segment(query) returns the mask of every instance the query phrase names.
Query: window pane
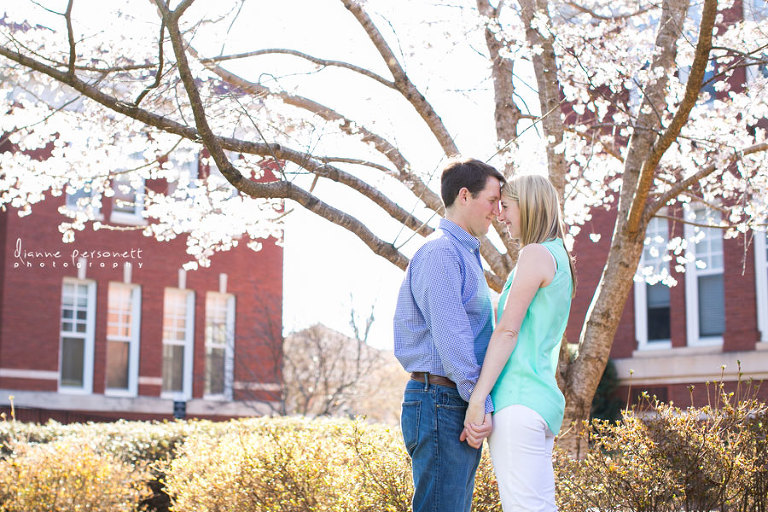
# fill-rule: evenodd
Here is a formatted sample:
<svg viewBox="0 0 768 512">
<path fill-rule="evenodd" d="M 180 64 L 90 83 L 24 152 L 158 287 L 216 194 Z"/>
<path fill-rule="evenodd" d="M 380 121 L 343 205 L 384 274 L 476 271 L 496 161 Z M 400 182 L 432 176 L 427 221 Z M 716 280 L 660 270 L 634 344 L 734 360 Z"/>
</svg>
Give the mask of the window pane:
<svg viewBox="0 0 768 512">
<path fill-rule="evenodd" d="M 715 336 L 722 335 L 725 329 L 724 295 L 723 278 L 722 273 L 717 275 L 701 276 L 698 277 L 699 320 L 700 336 Z"/>
<path fill-rule="evenodd" d="M 128 389 L 129 361 L 129 348 L 130 344 L 127 342 L 119 342 L 109 341 L 107 348 L 107 358 L 106 371 L 107 373 L 106 384 L 108 388 L 117 389 Z"/>
<path fill-rule="evenodd" d="M 129 180 L 125 179 L 117 179 L 113 185 L 114 194 L 113 199 L 113 212 L 125 213 L 133 215 L 138 212 L 137 195 L 136 190 L 131 187 Z"/>
<path fill-rule="evenodd" d="M 61 384 L 64 386 L 83 387 L 84 383 L 84 358 L 85 340 L 80 338 L 62 338 Z"/>
<path fill-rule="evenodd" d="M 648 341 L 661 340 L 670 340 L 670 289 L 665 285 L 659 283 L 654 285 L 647 285 L 647 325 Z"/>
<path fill-rule="evenodd" d="M 207 350 L 206 373 L 206 385 L 205 394 L 224 394 L 225 356 L 225 349 L 221 348 L 210 348 Z"/>
<path fill-rule="evenodd" d="M 706 271 L 717 271 L 723 269 L 723 230 L 715 228 L 702 228 L 698 226 L 694 228 L 694 233 L 698 235 L 703 234 L 703 238 L 698 241 L 695 246 L 695 254 L 696 260 L 702 262 Z M 696 212 L 695 222 L 706 225 L 714 225 L 720 222 L 721 217 L 718 212 L 711 213 L 704 210 L 700 210 Z"/>
<path fill-rule="evenodd" d="M 162 391 L 183 391 L 184 350 L 184 346 L 164 344 L 163 349 L 163 373 L 162 378 L 163 382 L 162 387 Z"/>
</svg>

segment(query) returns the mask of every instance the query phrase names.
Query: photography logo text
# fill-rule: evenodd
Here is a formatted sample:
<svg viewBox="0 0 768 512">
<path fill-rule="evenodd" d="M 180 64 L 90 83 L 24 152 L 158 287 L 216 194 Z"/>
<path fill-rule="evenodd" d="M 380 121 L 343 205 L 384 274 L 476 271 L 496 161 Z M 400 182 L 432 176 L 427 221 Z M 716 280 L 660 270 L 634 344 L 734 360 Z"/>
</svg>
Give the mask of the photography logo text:
<svg viewBox="0 0 768 512">
<path fill-rule="evenodd" d="M 14 254 L 13 268 L 80 268 L 84 266 L 88 268 L 110 268 L 117 269 L 126 261 L 143 268 L 142 248 L 132 248 L 123 250 L 75 248 L 70 250 L 35 248 L 26 248 L 21 238 L 17 238 Z"/>
</svg>

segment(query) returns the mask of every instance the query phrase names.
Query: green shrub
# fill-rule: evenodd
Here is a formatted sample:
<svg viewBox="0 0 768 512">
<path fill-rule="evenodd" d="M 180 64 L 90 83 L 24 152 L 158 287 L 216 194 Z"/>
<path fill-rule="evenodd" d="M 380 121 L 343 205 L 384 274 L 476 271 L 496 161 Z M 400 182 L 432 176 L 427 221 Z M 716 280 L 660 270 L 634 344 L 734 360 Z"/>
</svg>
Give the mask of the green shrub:
<svg viewBox="0 0 768 512">
<path fill-rule="evenodd" d="M 141 498 L 141 490 L 147 477 L 142 470 L 108 454 L 96 454 L 88 444 L 63 439 L 43 444 L 26 444 L 15 446 L 12 455 L 0 461 L 0 510 L 7 512 L 70 512 L 74 511 L 109 512 L 133 511 Z"/>
<path fill-rule="evenodd" d="M 48 510 L 141 510 L 185 512 L 409 511 L 412 487 L 410 462 L 398 430 L 355 419 L 257 418 L 217 423 L 202 421 L 156 423 L 126 422 L 80 425 L 0 423 L 0 439 L 4 455 L 0 457 L 0 512 Z M 595 420 L 587 426 L 590 448 L 583 460 L 573 460 L 556 447 L 554 463 L 560 512 L 650 512 L 711 511 L 768 512 L 768 412 L 765 405 L 753 399 L 738 400 L 723 392 L 712 406 L 684 409 L 647 399 L 646 410 L 626 411 L 621 422 Z M 501 512 L 496 482 L 487 448 L 477 471 L 473 512 Z M 140 483 L 151 486 L 153 496 L 139 493 Z"/>
<path fill-rule="evenodd" d="M 367 425 L 359 421 L 322 419 L 274 418 L 240 422 L 218 439 L 203 434 L 191 436 L 167 468 L 166 488 L 173 499 L 173 510 L 202 512 L 222 510 L 241 512 L 258 510 L 291 512 L 296 511 L 409 511 L 410 475 L 406 455 L 398 436 L 386 427 Z"/>
<path fill-rule="evenodd" d="M 735 401 L 732 394 L 722 394 L 722 401 L 712 406 L 683 409 L 647 398 L 648 408 L 642 412 L 626 411 L 621 422 L 593 421 L 587 429 L 591 448 L 583 460 L 573 460 L 560 450 L 556 455 L 557 489 L 561 512 L 610 511 L 645 512 L 717 511 L 746 511 L 755 512 L 768 510 L 768 496 L 766 492 L 768 452 L 766 438 L 768 413 L 764 404 L 752 399 Z"/>
</svg>

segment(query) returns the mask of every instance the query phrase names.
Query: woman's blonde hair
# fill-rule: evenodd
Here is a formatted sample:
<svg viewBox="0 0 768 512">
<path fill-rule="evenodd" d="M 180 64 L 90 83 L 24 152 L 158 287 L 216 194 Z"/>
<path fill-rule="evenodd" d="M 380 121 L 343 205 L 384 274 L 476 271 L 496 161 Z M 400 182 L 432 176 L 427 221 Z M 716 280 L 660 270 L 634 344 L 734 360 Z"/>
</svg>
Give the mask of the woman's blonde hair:
<svg viewBox="0 0 768 512">
<path fill-rule="evenodd" d="M 517 202 L 520 210 L 520 242 L 522 247 L 534 243 L 540 243 L 557 238 L 564 239 L 564 229 L 557 191 L 547 177 L 539 175 L 520 175 L 512 178 L 504 185 L 501 192 L 503 197 L 507 197 Z M 573 259 L 566 248 L 572 277 L 574 291 L 576 286 L 576 277 Z"/>
</svg>

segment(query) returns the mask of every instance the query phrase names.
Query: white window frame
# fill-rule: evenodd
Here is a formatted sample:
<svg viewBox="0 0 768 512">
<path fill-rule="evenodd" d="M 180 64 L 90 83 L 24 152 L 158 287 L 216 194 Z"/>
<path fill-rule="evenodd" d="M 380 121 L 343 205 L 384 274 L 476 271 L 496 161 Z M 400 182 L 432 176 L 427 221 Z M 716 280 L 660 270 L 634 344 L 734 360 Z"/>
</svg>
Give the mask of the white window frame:
<svg viewBox="0 0 768 512">
<path fill-rule="evenodd" d="M 88 205 L 81 205 L 77 204 L 79 198 L 73 200 L 74 194 L 65 191 L 65 202 L 64 209 L 72 214 L 79 212 L 83 212 L 87 215 L 95 220 L 103 220 L 104 218 L 102 210 L 103 206 L 103 196 L 99 200 L 101 204 L 98 208 Z M 88 182 L 82 188 L 75 190 L 75 193 L 83 191 L 84 193 L 86 188 L 91 188 L 86 196 L 92 199 L 98 196 Z"/>
<path fill-rule="evenodd" d="M 753 231 L 754 237 L 755 266 L 757 305 L 757 318 L 758 328 L 760 332 L 760 342 L 768 342 L 768 262 L 766 256 L 767 243 L 766 239 L 768 235 L 765 231 Z"/>
<path fill-rule="evenodd" d="M 177 293 L 184 294 L 186 298 L 185 329 L 185 339 L 181 344 L 174 340 L 170 342 L 166 340 L 163 333 L 162 343 L 163 347 L 167 344 L 176 345 L 182 345 L 184 348 L 183 365 L 182 386 L 182 391 L 169 391 L 161 390 L 161 398 L 177 400 L 188 400 L 192 398 L 192 392 L 194 353 L 194 303 L 195 295 L 193 291 L 179 288 L 165 288 L 164 296 L 163 323 L 165 320 L 165 301 L 168 293 Z"/>
<path fill-rule="evenodd" d="M 635 334 L 638 345 L 638 350 L 648 350 L 667 349 L 671 348 L 671 339 L 657 340 L 649 342 L 648 338 L 647 321 L 647 283 L 644 277 L 639 274 L 640 270 L 645 266 L 645 249 L 643 251 L 634 284 Z M 667 230 L 665 240 L 668 244 L 669 238 L 669 228 L 667 220 L 659 217 L 651 219 L 651 222 L 657 221 L 663 222 Z M 670 264 L 666 261 L 667 273 Z M 648 238 L 648 232 L 646 232 L 646 238 Z"/>
<path fill-rule="evenodd" d="M 759 2 L 763 4 L 762 9 L 765 14 L 768 15 L 768 1 L 764 0 L 743 0 L 742 4 L 744 20 L 757 22 L 765 18 L 755 17 L 756 10 L 755 5 Z M 757 78 L 759 70 L 753 66 L 747 67 L 747 84 Z"/>
<path fill-rule="evenodd" d="M 112 197 L 112 208 L 110 216 L 110 222 L 131 225 L 147 225 L 147 220 L 143 217 L 145 194 L 145 179 L 141 177 L 139 187 L 134 187 L 131 182 L 136 180 L 131 180 L 130 174 L 117 172 L 112 179 L 112 188 L 115 193 Z M 135 203 L 133 206 L 133 212 L 115 211 L 117 200 L 116 194 L 119 192 L 119 186 L 128 186 L 135 194 Z M 142 163 L 143 159 L 140 154 L 134 154 L 130 159 L 138 165 Z"/>
<path fill-rule="evenodd" d="M 698 276 L 713 274 L 719 273 L 711 269 L 698 269 L 696 265 L 695 243 L 692 242 L 695 235 L 695 227 L 690 224 L 686 223 L 684 228 L 685 238 L 688 242 L 686 256 L 687 261 L 685 275 L 686 307 L 687 346 L 714 346 L 723 344 L 723 335 L 700 337 L 698 287 Z M 696 214 L 702 210 L 686 208 L 685 216 L 690 221 L 695 222 Z M 725 260 L 720 273 L 724 273 Z M 726 254 L 723 249 L 723 258 Z"/>
<path fill-rule="evenodd" d="M 138 392 L 138 386 L 140 343 L 141 288 L 139 285 L 115 282 L 110 282 L 108 286 L 118 288 L 128 288 L 130 292 L 130 305 L 131 309 L 130 326 L 130 330 L 131 336 L 127 339 L 111 339 L 109 332 L 109 325 L 107 325 L 107 352 L 109 349 L 109 341 L 121 341 L 129 343 L 129 357 L 128 364 L 129 368 L 128 377 L 128 389 L 114 388 L 109 388 L 106 383 L 107 376 L 105 371 L 105 395 L 114 396 L 137 396 Z M 109 323 L 109 299 L 110 295 L 108 292 L 107 321 Z"/>
<path fill-rule="evenodd" d="M 65 277 L 62 283 L 62 293 L 59 314 L 59 348 L 58 389 L 60 393 L 83 394 L 92 394 L 93 388 L 95 337 L 96 297 L 96 282 L 92 280 L 83 280 Z M 86 333 L 66 332 L 62 331 L 63 291 L 65 285 L 86 286 L 86 295 L 87 299 L 86 310 Z M 83 386 L 70 386 L 62 384 L 63 344 L 63 337 L 76 337 L 84 339 L 83 370 Z"/>
<path fill-rule="evenodd" d="M 224 392 L 215 394 L 204 393 L 204 399 L 223 400 L 232 400 L 233 396 L 234 364 L 235 323 L 236 301 L 234 294 L 230 294 L 215 292 L 208 292 L 206 298 L 206 314 L 205 345 L 206 350 L 205 385 L 206 389 L 208 386 L 208 359 L 207 355 L 209 346 L 211 346 L 208 327 L 209 321 L 209 304 L 208 299 L 214 297 L 223 297 L 226 301 L 225 306 L 226 310 L 226 340 L 224 346 L 219 348 L 224 348 L 225 352 L 224 361 Z"/>
</svg>

